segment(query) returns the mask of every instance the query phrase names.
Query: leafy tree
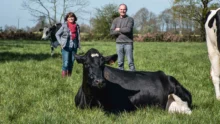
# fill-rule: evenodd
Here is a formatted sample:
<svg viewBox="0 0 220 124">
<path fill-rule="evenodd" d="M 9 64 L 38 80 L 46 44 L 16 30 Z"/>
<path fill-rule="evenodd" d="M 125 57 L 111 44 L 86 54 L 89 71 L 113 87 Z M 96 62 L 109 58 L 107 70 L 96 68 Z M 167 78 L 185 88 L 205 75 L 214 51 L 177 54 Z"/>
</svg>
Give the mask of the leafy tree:
<svg viewBox="0 0 220 124">
<path fill-rule="evenodd" d="M 81 24 L 80 27 L 80 32 L 86 33 L 90 33 L 90 26 L 86 24 Z"/>
<path fill-rule="evenodd" d="M 110 31 L 109 33 L 111 25 L 114 18 L 119 16 L 118 9 L 118 5 L 112 4 L 108 4 L 100 8 L 96 8 L 96 10 L 95 17 L 91 19 L 92 31 L 94 33 L 97 35 L 98 35 L 103 38 L 103 37 L 108 38 L 110 35 Z"/>
<path fill-rule="evenodd" d="M 173 3 L 174 16 L 178 16 L 183 19 L 190 20 L 191 20 L 195 23 L 194 24 L 199 26 L 200 34 L 200 35 L 205 42 L 205 28 L 204 30 L 205 19 L 207 12 L 211 9 L 215 9 L 220 6 L 219 1 L 220 0 L 174 0 Z"/>
</svg>

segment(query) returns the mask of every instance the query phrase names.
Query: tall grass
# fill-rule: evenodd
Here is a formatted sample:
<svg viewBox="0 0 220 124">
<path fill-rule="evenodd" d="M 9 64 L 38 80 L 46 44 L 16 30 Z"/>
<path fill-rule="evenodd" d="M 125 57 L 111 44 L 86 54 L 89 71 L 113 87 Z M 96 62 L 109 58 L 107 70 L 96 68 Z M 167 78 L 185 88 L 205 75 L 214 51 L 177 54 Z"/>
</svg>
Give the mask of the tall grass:
<svg viewBox="0 0 220 124">
<path fill-rule="evenodd" d="M 49 123 L 53 124 L 60 123 L 67 123 L 76 124 L 80 123 L 85 124 L 100 124 L 104 123 L 109 124 L 132 124 L 137 123 L 144 124 L 148 123 L 157 124 L 175 123 L 196 124 L 206 123 L 215 124 L 220 123 L 220 102 L 215 99 L 214 88 L 210 78 L 210 63 L 208 59 L 206 45 L 205 43 L 174 43 L 154 42 L 140 43 L 135 41 L 134 54 L 135 64 L 137 70 L 148 71 L 153 71 L 162 70 L 167 74 L 176 77 L 182 85 L 188 89 L 192 93 L 193 103 L 193 111 L 191 115 L 174 114 L 170 114 L 166 111 L 152 107 L 141 108 L 134 112 L 128 113 L 124 112 L 119 115 L 108 115 L 98 108 L 83 110 L 81 110 L 75 107 L 74 98 L 81 84 L 82 78 L 82 65 L 74 63 L 74 68 L 72 76 L 69 78 L 61 78 L 61 61 L 60 48 L 56 49 L 55 56 L 51 57 L 49 43 L 45 41 L 0 41 L 0 123 L 17 123 L 15 124 L 22 123 Z M 82 42 L 82 49 L 77 53 L 82 54 L 92 47 L 97 49 L 104 55 L 109 55 L 114 54 L 116 50 L 114 42 Z M 125 68 L 128 69 L 127 62 L 125 64 Z M 112 66 L 117 67 L 117 62 Z"/>
</svg>

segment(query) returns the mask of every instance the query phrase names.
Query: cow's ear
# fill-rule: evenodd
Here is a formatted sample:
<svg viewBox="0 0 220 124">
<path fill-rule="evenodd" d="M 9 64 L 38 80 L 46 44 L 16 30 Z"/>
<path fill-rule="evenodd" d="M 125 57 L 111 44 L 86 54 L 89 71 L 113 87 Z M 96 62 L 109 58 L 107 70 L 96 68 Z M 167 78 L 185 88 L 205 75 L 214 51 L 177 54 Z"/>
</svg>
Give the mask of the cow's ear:
<svg viewBox="0 0 220 124">
<path fill-rule="evenodd" d="M 44 30 L 42 28 L 38 30 L 41 32 Z"/>
<path fill-rule="evenodd" d="M 81 56 L 76 54 L 74 55 L 77 62 L 78 63 L 82 63 L 80 64 L 84 63 L 85 59 L 85 56 Z"/>
<path fill-rule="evenodd" d="M 108 64 L 112 64 L 116 62 L 118 57 L 118 55 L 116 54 L 113 55 L 104 57 L 105 59 L 105 63 Z"/>
</svg>

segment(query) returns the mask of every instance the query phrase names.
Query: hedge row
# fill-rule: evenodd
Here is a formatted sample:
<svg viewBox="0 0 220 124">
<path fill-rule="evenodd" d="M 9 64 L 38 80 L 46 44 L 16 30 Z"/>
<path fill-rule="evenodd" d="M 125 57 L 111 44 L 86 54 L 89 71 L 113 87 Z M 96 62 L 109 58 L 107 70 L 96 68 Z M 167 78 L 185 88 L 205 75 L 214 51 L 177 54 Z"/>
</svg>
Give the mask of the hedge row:
<svg viewBox="0 0 220 124">
<path fill-rule="evenodd" d="M 190 35 L 192 34 L 184 35 L 175 34 L 168 32 L 164 33 L 149 33 L 141 35 L 139 34 L 134 35 L 134 40 L 140 42 L 156 41 L 167 42 L 201 42 L 202 40 L 202 38 L 198 35 Z"/>
<path fill-rule="evenodd" d="M 31 33 L 23 32 L 1 32 L 0 35 L 0 39 L 3 40 L 40 40 L 42 35 L 43 34 L 38 33 L 34 33 L 30 32 Z"/>
<path fill-rule="evenodd" d="M 184 35 L 173 34 L 168 32 L 167 32 L 165 33 L 155 33 L 139 34 L 135 34 L 134 37 L 134 41 L 141 42 L 155 41 L 168 42 L 191 42 L 189 41 L 196 42 L 201 42 L 202 40 L 200 36 L 196 35 L 190 35 L 192 34 Z M 0 32 L 0 40 L 40 40 L 42 35 L 42 33 L 35 33 L 29 32 L 31 33 L 23 32 Z M 109 36 L 111 35 L 105 36 L 103 36 L 99 34 L 88 34 L 82 33 L 81 36 L 81 40 L 84 41 L 88 41 L 110 40 L 114 39 L 114 37 Z"/>
</svg>

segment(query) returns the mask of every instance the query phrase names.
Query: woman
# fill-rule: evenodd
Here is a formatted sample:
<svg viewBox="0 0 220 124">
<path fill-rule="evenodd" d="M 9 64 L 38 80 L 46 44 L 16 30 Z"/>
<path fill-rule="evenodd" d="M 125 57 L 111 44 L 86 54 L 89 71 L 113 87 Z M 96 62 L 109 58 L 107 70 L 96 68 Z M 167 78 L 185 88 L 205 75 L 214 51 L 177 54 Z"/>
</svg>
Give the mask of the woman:
<svg viewBox="0 0 220 124">
<path fill-rule="evenodd" d="M 65 16 L 64 21 L 65 21 L 62 25 L 60 29 L 57 31 L 56 36 L 56 37 L 58 41 L 61 46 L 62 58 L 62 77 L 71 76 L 72 71 L 75 58 L 74 57 L 74 56 L 77 52 L 77 48 L 80 48 L 80 28 L 78 24 L 76 24 L 77 18 L 73 12 L 70 12 Z"/>
</svg>

